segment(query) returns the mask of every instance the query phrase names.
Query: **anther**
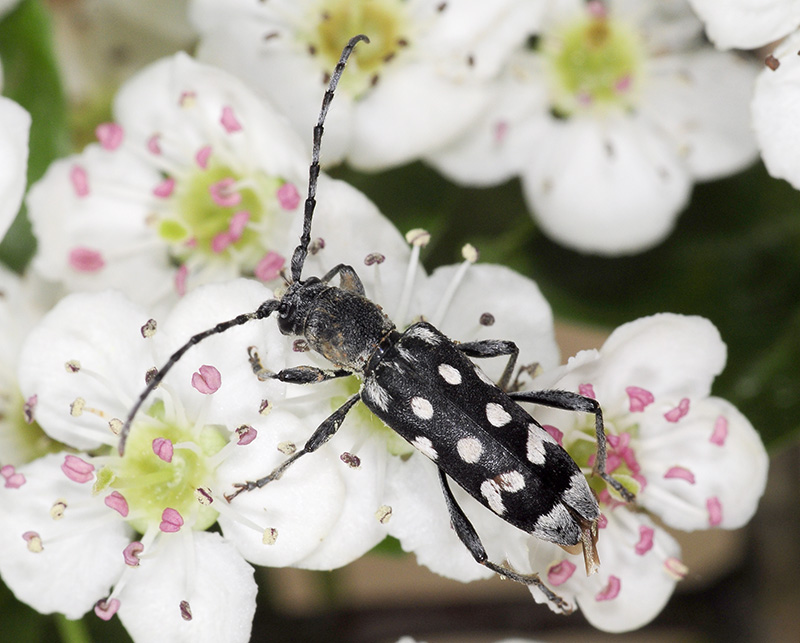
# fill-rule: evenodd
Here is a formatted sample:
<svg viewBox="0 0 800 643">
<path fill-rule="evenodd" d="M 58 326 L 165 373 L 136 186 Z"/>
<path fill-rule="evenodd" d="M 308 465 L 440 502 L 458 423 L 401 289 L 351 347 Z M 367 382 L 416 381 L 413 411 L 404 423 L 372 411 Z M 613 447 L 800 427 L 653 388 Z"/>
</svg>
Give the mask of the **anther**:
<svg viewBox="0 0 800 643">
<path fill-rule="evenodd" d="M 181 618 L 186 621 L 192 621 L 192 614 L 190 605 L 187 600 L 182 600 L 179 605 L 180 609 Z"/>
<path fill-rule="evenodd" d="M 34 531 L 28 531 L 22 534 L 22 538 L 26 541 L 28 550 L 33 553 L 39 553 L 43 551 L 42 539 L 38 533 Z"/>
<path fill-rule="evenodd" d="M 363 263 L 367 266 L 371 266 L 377 264 L 379 265 L 385 261 L 385 255 L 378 253 L 369 253 L 365 258 Z"/>
<path fill-rule="evenodd" d="M 69 373 L 75 373 L 79 372 L 81 368 L 81 363 L 77 360 L 70 360 L 65 363 L 65 370 Z"/>
<path fill-rule="evenodd" d="M 64 515 L 65 511 L 67 507 L 67 502 L 63 499 L 58 499 L 52 506 L 50 510 L 50 515 L 53 520 L 60 520 Z"/>
<path fill-rule="evenodd" d="M 495 322 L 495 318 L 490 312 L 486 312 L 480 315 L 479 322 L 481 326 L 492 326 Z"/>
<path fill-rule="evenodd" d="M 278 533 L 277 529 L 273 528 L 266 528 L 263 533 L 262 540 L 263 545 L 273 545 L 277 541 Z"/>
<path fill-rule="evenodd" d="M 285 455 L 291 455 L 295 453 L 297 449 L 296 444 L 292 442 L 288 441 L 284 441 L 277 445 L 277 450 Z"/>
<path fill-rule="evenodd" d="M 361 465 L 361 461 L 359 457 L 354 454 L 347 452 L 343 452 L 340 456 L 340 460 L 349 466 L 350 468 L 355 469 L 359 468 Z"/>
<path fill-rule="evenodd" d="M 413 247 L 425 247 L 429 242 L 431 237 L 430 233 L 423 229 L 418 228 L 408 231 L 405 236 L 406 241 Z"/>
<path fill-rule="evenodd" d="M 209 490 L 203 487 L 195 489 L 194 494 L 196 499 L 202 506 L 207 506 L 213 503 L 213 498 Z"/>
<path fill-rule="evenodd" d="M 378 510 L 374 514 L 377 520 L 382 524 L 386 524 L 390 519 L 392 515 L 392 508 L 387 505 L 381 505 Z"/>
<path fill-rule="evenodd" d="M 310 242 L 308 250 L 311 255 L 316 255 L 317 253 L 325 248 L 325 240 L 322 238 L 317 238 Z"/>
<path fill-rule="evenodd" d="M 157 329 L 157 322 L 153 319 L 149 319 L 141 328 L 141 333 L 144 338 L 148 338 L 152 337 L 155 333 Z"/>
<path fill-rule="evenodd" d="M 38 396 L 34 394 L 28 398 L 25 402 L 23 406 L 23 413 L 26 424 L 32 424 L 34 421 L 35 410 L 38 402 Z"/>
</svg>

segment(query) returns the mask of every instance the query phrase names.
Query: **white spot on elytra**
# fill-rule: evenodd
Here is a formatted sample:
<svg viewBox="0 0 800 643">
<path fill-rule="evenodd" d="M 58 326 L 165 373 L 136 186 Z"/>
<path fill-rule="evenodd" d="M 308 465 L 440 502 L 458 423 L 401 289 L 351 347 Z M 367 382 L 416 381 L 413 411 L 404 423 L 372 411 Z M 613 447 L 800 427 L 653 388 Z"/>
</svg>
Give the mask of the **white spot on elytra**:
<svg viewBox="0 0 800 643">
<path fill-rule="evenodd" d="M 433 414 L 433 409 L 431 403 L 426 399 L 418 396 L 413 398 L 409 401 L 414 414 L 421 419 L 428 420 L 432 418 Z"/>
<path fill-rule="evenodd" d="M 506 510 L 502 500 L 500 487 L 494 479 L 489 479 L 482 482 L 480 489 L 481 493 L 487 501 L 489 508 L 497 514 L 502 516 Z"/>
<path fill-rule="evenodd" d="M 434 448 L 431 441 L 427 438 L 423 436 L 417 436 L 411 443 L 413 446 L 430 459 L 434 461 L 438 458 L 438 453 Z"/>
<path fill-rule="evenodd" d="M 448 383 L 452 385 L 459 385 L 462 381 L 461 373 L 454 367 L 448 364 L 443 363 L 438 367 L 438 371 L 442 378 Z"/>
<path fill-rule="evenodd" d="M 492 402 L 486 404 L 486 413 L 488 421 L 495 427 L 503 427 L 511 421 L 511 415 L 499 404 Z"/>
<path fill-rule="evenodd" d="M 497 477 L 498 484 L 501 490 L 510 493 L 518 492 L 525 487 L 525 483 L 524 476 L 519 471 L 513 470 L 504 473 Z"/>
<path fill-rule="evenodd" d="M 480 458 L 483 451 L 483 447 L 480 441 L 473 437 L 459 439 L 456 446 L 458 454 L 463 461 L 470 464 L 476 463 Z"/>
<path fill-rule="evenodd" d="M 530 462 L 537 465 L 544 465 L 546 456 L 545 453 L 543 438 L 541 434 L 546 433 L 537 426 L 531 422 L 528 426 L 527 457 Z"/>
</svg>

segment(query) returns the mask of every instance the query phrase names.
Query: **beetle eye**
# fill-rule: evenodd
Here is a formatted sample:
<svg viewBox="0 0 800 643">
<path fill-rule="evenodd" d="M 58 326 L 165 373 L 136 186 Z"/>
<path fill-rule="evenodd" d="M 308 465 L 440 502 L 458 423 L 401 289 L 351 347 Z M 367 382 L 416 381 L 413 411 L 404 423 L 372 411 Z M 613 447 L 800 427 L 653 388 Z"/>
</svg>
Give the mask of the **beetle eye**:
<svg viewBox="0 0 800 643">
<path fill-rule="evenodd" d="M 280 318 L 285 319 L 290 316 L 293 312 L 294 307 L 290 304 L 282 302 L 278 309 L 278 314 Z"/>
</svg>

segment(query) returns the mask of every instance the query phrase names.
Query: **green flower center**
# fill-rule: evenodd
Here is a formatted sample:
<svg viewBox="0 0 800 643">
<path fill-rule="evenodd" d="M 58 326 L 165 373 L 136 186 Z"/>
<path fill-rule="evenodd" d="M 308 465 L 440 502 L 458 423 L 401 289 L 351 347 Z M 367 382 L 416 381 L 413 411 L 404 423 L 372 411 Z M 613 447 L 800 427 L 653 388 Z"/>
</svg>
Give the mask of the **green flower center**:
<svg viewBox="0 0 800 643">
<path fill-rule="evenodd" d="M 632 107 L 638 85 L 641 63 L 644 58 L 643 47 L 639 36 L 633 27 L 617 20 L 611 20 L 604 16 L 587 15 L 567 24 L 542 41 L 541 50 L 547 60 L 553 85 L 553 109 L 557 115 L 567 117 L 580 110 L 614 107 L 625 109 Z"/>
<path fill-rule="evenodd" d="M 288 226 L 288 216 L 298 201 L 295 188 L 280 178 L 259 174 L 245 176 L 229 167 L 211 162 L 206 169 L 199 169 L 175 186 L 174 198 L 169 202 L 171 207 L 158 214 L 155 223 L 157 234 L 170 245 L 173 258 L 180 264 L 193 260 L 206 263 L 210 260 L 236 264 L 242 273 L 251 273 L 266 253 L 265 240 Z"/>
<path fill-rule="evenodd" d="M 610 437 L 607 442 L 607 472 L 626 489 L 635 495 L 639 493 L 641 486 L 641 475 L 634 448 L 629 444 L 636 441 L 639 433 L 638 423 L 621 429 L 615 424 L 612 418 L 605 417 L 606 435 Z M 564 443 L 564 448 L 581 469 L 588 470 L 592 468 L 596 456 L 597 448 L 594 417 L 589 415 L 577 428 L 571 441 Z M 588 476 L 587 480 L 591 488 L 599 495 L 604 491 L 611 492 L 611 488 L 598 476 Z"/>
<path fill-rule="evenodd" d="M 326 72 L 333 70 L 340 57 L 342 49 L 349 39 L 358 34 L 364 34 L 370 39 L 370 43 L 361 45 L 355 49 L 348 65 L 348 72 L 342 78 L 340 86 L 352 95 L 359 96 L 377 81 L 383 66 L 390 63 L 409 43 L 409 22 L 407 4 L 404 0 L 322 0 L 312 8 L 308 24 L 314 25 L 305 37 L 311 52 L 319 57 L 321 65 Z"/>
<path fill-rule="evenodd" d="M 132 526 L 143 534 L 149 525 L 160 523 L 163 511 L 168 507 L 178 511 L 191 525 L 193 529 L 204 530 L 216 521 L 218 513 L 211 505 L 200 504 L 196 496 L 196 490 L 204 487 L 213 474 L 216 464 L 212 457 L 227 444 L 227 440 L 216 427 L 206 426 L 198 433 L 195 429 L 169 424 L 154 426 L 137 423 L 132 428 L 123 457 L 110 456 L 113 460 L 98 472 L 94 491 L 98 492 L 109 487 L 120 492 L 128 503 Z M 169 463 L 154 452 L 153 441 L 159 438 L 169 440 L 173 446 L 173 455 Z M 162 408 L 157 402 L 156 414 Z"/>
</svg>

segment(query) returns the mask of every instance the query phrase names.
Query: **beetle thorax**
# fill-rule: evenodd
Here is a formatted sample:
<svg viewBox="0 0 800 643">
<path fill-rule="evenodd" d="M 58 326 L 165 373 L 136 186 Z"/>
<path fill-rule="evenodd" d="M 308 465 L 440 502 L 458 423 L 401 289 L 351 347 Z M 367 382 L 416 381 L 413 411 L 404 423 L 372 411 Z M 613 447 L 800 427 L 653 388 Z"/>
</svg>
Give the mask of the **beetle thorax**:
<svg viewBox="0 0 800 643">
<path fill-rule="evenodd" d="M 384 313 L 381 308 L 361 295 L 335 287 L 329 286 L 319 293 L 309 308 L 303 324 L 303 335 L 311 348 L 319 353 L 329 361 L 339 367 L 358 372 L 362 372 L 383 337 L 394 329 L 394 325 Z"/>
</svg>

